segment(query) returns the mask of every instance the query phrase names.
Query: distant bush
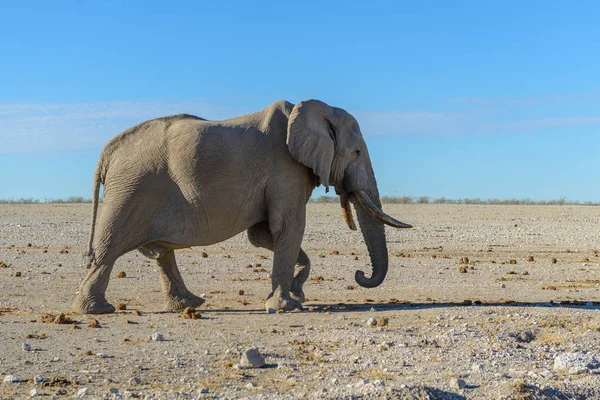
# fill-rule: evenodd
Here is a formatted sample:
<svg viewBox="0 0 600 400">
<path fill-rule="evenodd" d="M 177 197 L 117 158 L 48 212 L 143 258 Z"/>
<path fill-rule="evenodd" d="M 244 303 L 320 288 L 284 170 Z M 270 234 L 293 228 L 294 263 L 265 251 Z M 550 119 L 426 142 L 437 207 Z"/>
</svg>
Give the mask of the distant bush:
<svg viewBox="0 0 600 400">
<path fill-rule="evenodd" d="M 417 197 L 407 196 L 382 196 L 380 199 L 382 204 L 453 204 L 476 205 L 576 205 L 599 206 L 600 202 L 595 202 L 587 201 L 582 203 L 578 201 L 569 201 L 564 198 L 553 200 L 510 199 L 499 199 L 495 198 L 489 199 L 472 198 L 456 199 L 450 199 L 443 197 L 431 200 L 428 196 Z M 321 196 L 316 198 L 312 198 L 309 202 L 316 203 L 336 203 L 339 201 L 338 197 L 330 196 Z"/>
<path fill-rule="evenodd" d="M 91 203 L 92 201 L 91 199 L 87 199 L 83 197 L 79 196 L 72 196 L 65 199 L 51 199 L 47 198 L 42 201 L 38 199 L 29 198 L 11 199 L 0 199 L 0 204 L 61 204 L 84 203 Z"/>
</svg>

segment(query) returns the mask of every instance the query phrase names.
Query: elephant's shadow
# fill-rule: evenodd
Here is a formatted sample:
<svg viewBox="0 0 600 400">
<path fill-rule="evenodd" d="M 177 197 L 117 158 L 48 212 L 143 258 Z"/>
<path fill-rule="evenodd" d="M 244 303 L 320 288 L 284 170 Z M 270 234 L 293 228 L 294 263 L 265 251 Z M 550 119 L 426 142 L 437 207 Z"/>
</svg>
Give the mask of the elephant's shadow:
<svg viewBox="0 0 600 400">
<path fill-rule="evenodd" d="M 597 310 L 600 309 L 600 302 L 569 301 L 557 302 L 530 302 L 508 301 L 481 301 L 444 302 L 408 302 L 396 303 L 384 302 L 340 303 L 304 303 L 304 310 L 295 310 L 294 313 L 324 312 L 335 313 L 367 312 L 373 309 L 377 311 L 398 311 L 455 308 L 478 308 L 501 307 L 534 308 L 563 308 Z M 265 313 L 264 309 L 230 309 L 208 309 L 202 310 L 202 314 L 219 313 L 245 313 L 250 314 L 261 313 Z"/>
</svg>

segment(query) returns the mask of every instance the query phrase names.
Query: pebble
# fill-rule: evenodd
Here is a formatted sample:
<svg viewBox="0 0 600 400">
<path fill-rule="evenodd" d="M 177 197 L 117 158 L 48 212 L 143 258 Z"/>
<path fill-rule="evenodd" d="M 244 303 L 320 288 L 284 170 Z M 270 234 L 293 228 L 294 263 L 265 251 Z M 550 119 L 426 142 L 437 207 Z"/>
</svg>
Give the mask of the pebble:
<svg viewBox="0 0 600 400">
<path fill-rule="evenodd" d="M 243 367 L 248 368 L 260 368 L 264 366 L 265 362 L 264 357 L 260 353 L 256 347 L 252 347 L 246 350 L 245 350 L 241 357 L 240 363 Z"/>
<path fill-rule="evenodd" d="M 113 387 L 111 387 L 110 389 L 109 387 L 109 392 L 114 394 L 119 393 L 119 390 L 117 388 Z"/>
<path fill-rule="evenodd" d="M 97 353 L 96 356 L 100 358 L 112 358 L 111 356 L 106 353 Z"/>
<path fill-rule="evenodd" d="M 41 375 L 36 375 L 34 378 L 34 383 L 37 384 L 41 383 L 45 381 L 45 378 Z"/>
<path fill-rule="evenodd" d="M 164 336 L 163 334 L 159 332 L 156 332 L 151 335 L 151 340 L 156 341 L 162 341 L 164 340 Z"/>
<path fill-rule="evenodd" d="M 22 345 L 22 347 L 23 351 L 28 352 L 32 351 L 32 349 L 30 345 L 31 344 L 29 344 L 25 342 Z"/>
<path fill-rule="evenodd" d="M 253 382 L 251 382 L 247 384 L 246 387 L 247 388 L 255 388 L 258 386 Z"/>
<path fill-rule="evenodd" d="M 367 326 L 376 326 L 377 322 L 375 318 L 372 317 L 368 319 L 366 323 Z"/>
<path fill-rule="evenodd" d="M 129 379 L 128 382 L 131 385 L 137 385 L 141 383 L 141 379 L 138 377 L 133 377 Z"/>
<path fill-rule="evenodd" d="M 30 396 L 31 397 L 35 397 L 39 395 L 39 394 L 38 390 L 34 388 L 35 389 L 31 389 L 30 394 L 29 392 Z"/>
<path fill-rule="evenodd" d="M 207 387 L 203 387 L 198 390 L 198 393 L 203 394 L 209 393 L 209 389 Z"/>
<path fill-rule="evenodd" d="M 575 352 L 566 352 L 560 354 L 555 357 L 553 370 L 558 371 L 566 371 L 572 374 L 580 374 L 600 367 L 600 363 L 594 354 L 590 354 Z"/>
<path fill-rule="evenodd" d="M 84 388 L 86 387 L 79 389 L 75 397 L 76 398 L 82 398 L 86 396 L 88 392 L 88 388 Z"/>
<path fill-rule="evenodd" d="M 482 364 L 472 364 L 471 371 L 474 372 L 480 372 L 484 370 L 484 365 Z"/>
<path fill-rule="evenodd" d="M 16 375 L 6 375 L 4 378 L 3 382 L 6 383 L 18 383 L 22 381 L 23 380 L 19 379 Z"/>
<path fill-rule="evenodd" d="M 466 387 L 466 382 L 462 379 L 455 378 L 451 379 L 449 384 L 452 389 L 462 389 Z"/>
</svg>

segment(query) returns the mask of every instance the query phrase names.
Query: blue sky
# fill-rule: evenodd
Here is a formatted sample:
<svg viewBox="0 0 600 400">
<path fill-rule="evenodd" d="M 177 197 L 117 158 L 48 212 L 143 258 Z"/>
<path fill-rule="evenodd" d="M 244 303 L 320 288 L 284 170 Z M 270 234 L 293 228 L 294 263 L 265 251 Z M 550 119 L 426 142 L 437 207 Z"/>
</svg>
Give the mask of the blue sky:
<svg viewBox="0 0 600 400">
<path fill-rule="evenodd" d="M 599 1 L 306 1 L 301 2 L 261 1 L 178 2 L 138 1 L 42 1 L 2 2 L 0 26 L 0 198 L 62 198 L 70 196 L 91 197 L 92 174 L 100 150 L 109 139 L 134 124 L 155 117 L 186 111 L 213 120 L 255 111 L 281 98 L 293 102 L 313 97 L 347 110 L 356 116 L 368 143 L 381 194 L 460 198 L 529 198 L 539 200 L 563 198 L 581 201 L 600 201 L 600 23 Z"/>
</svg>

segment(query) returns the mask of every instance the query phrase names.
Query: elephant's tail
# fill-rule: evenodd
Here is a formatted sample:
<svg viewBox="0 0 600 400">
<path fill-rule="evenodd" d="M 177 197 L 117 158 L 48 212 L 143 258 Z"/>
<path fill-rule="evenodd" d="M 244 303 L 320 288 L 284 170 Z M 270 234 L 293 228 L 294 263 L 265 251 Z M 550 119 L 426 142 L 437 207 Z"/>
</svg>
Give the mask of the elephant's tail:
<svg viewBox="0 0 600 400">
<path fill-rule="evenodd" d="M 94 252 L 93 245 L 97 215 L 99 198 L 100 186 L 103 180 L 102 177 L 102 171 L 103 157 L 101 156 L 96 168 L 94 175 L 94 181 L 92 203 L 92 207 L 91 230 L 90 235 L 88 243 L 88 249 L 86 254 L 84 254 L 87 261 L 87 268 L 90 268 L 94 260 Z"/>
</svg>

